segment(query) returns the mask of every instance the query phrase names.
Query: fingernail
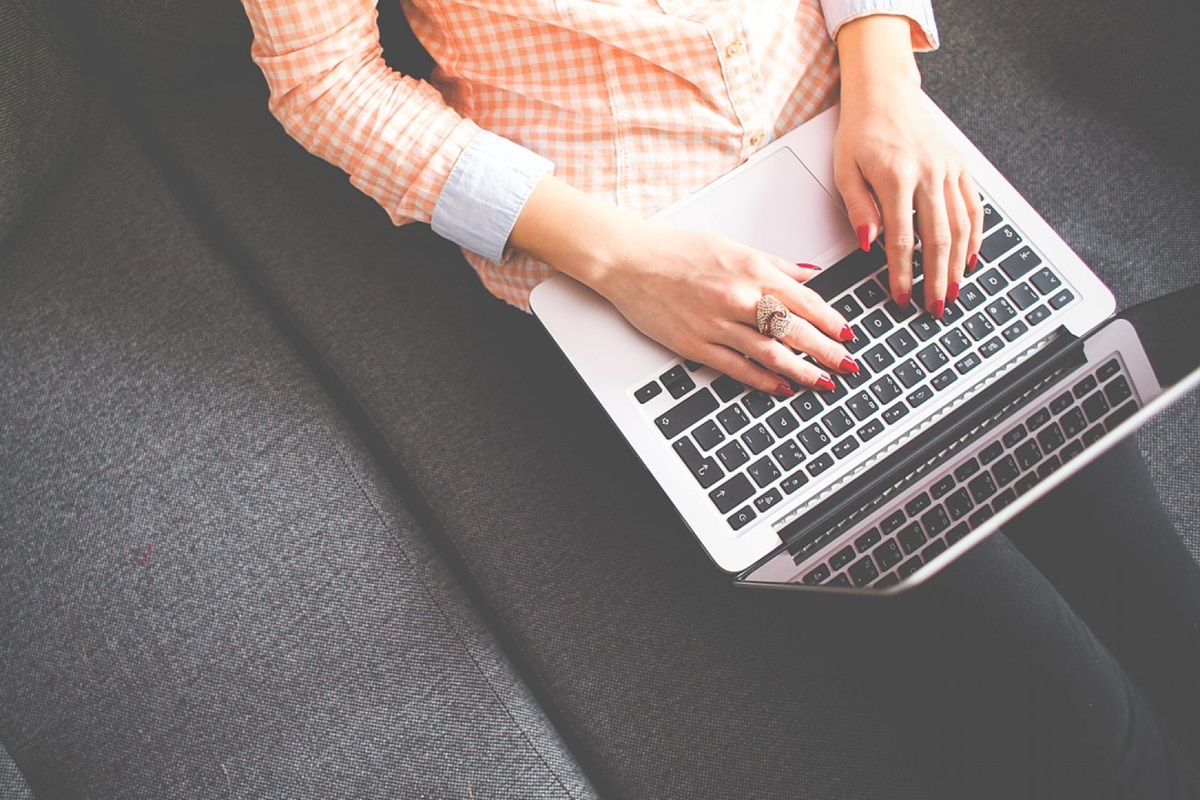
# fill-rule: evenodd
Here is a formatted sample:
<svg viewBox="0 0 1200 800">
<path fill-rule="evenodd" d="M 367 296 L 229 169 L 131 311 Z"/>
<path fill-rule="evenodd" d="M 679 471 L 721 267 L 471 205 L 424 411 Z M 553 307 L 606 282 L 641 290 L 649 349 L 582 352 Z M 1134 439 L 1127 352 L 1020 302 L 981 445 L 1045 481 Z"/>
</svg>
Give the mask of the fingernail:
<svg viewBox="0 0 1200 800">
<path fill-rule="evenodd" d="M 911 301 L 911 292 L 901 292 L 897 299 L 897 304 L 902 308 L 908 308 Z"/>
<path fill-rule="evenodd" d="M 930 311 L 931 316 L 935 319 L 940 320 L 944 313 L 945 303 L 941 300 L 935 300 L 932 304 Z"/>
<path fill-rule="evenodd" d="M 839 366 L 841 371 L 856 374 L 860 371 L 860 365 L 851 357 L 846 355 L 842 360 Z"/>
<path fill-rule="evenodd" d="M 871 245 L 870 238 L 870 228 L 866 225 L 862 225 L 857 228 L 857 232 L 860 248 L 864 251 L 868 251 Z"/>
<path fill-rule="evenodd" d="M 959 295 L 959 284 L 956 282 L 951 282 L 947 290 L 946 303 L 949 304 L 955 303 Z"/>
<path fill-rule="evenodd" d="M 779 395 L 786 398 L 790 398 L 794 395 L 794 391 L 787 383 L 780 383 L 775 390 L 775 394 Z"/>
<path fill-rule="evenodd" d="M 797 266 L 801 268 L 806 269 L 813 271 L 820 271 L 823 269 L 821 267 L 813 264 L 807 263 L 797 263 Z"/>
<path fill-rule="evenodd" d="M 852 341 L 856 338 L 851 326 L 847 323 L 841 331 L 839 335 L 839 342 L 848 342 Z"/>
<path fill-rule="evenodd" d="M 972 253 L 969 257 L 967 263 L 967 269 L 968 273 L 974 270 L 978 264 L 979 254 L 977 253 Z"/>
<path fill-rule="evenodd" d="M 836 387 L 831 378 L 827 375 L 823 375 L 816 381 L 816 387 L 823 390 L 830 391 L 834 390 Z"/>
</svg>

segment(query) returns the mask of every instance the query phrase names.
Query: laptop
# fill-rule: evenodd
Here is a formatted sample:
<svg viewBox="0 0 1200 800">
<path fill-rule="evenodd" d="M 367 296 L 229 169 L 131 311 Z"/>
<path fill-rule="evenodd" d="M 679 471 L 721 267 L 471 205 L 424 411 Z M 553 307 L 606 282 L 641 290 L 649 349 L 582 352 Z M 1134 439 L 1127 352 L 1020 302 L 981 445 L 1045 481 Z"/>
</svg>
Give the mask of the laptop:
<svg viewBox="0 0 1200 800">
<path fill-rule="evenodd" d="M 880 245 L 861 252 L 833 182 L 833 148 L 839 113 L 836 106 L 773 142 L 740 167 L 655 215 L 664 225 L 716 232 L 786 259 L 824 267 L 807 285 L 831 302 L 851 324 L 857 338 L 847 346 L 863 368 L 856 375 L 836 375 L 834 391 L 803 390 L 787 400 L 751 390 L 705 366 L 685 361 L 636 330 L 603 298 L 564 274 L 545 281 L 531 293 L 532 309 L 716 565 L 743 586 L 891 595 L 925 581 L 1200 381 L 1200 355 L 1174 343 L 1200 341 L 1190 328 L 1200 316 L 1200 304 L 1176 302 L 1171 313 L 1114 317 L 1113 294 L 955 126 L 926 98 L 967 159 L 985 202 L 985 229 L 978 267 L 962 281 L 959 299 L 937 321 L 922 310 L 919 249 L 914 259 L 913 305 L 903 310 L 889 299 L 886 258 Z"/>
</svg>

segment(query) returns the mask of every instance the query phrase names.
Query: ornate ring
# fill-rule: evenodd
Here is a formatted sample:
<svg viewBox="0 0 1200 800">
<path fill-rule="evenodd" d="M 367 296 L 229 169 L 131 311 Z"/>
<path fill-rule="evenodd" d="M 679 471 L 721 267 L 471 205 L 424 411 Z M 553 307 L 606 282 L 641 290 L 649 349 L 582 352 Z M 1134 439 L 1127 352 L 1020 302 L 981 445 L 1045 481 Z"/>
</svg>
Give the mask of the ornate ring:
<svg viewBox="0 0 1200 800">
<path fill-rule="evenodd" d="M 758 330 L 763 334 L 778 339 L 784 339 L 792 328 L 793 318 L 786 306 L 775 296 L 768 294 L 762 296 L 756 307 L 756 318 Z"/>
</svg>

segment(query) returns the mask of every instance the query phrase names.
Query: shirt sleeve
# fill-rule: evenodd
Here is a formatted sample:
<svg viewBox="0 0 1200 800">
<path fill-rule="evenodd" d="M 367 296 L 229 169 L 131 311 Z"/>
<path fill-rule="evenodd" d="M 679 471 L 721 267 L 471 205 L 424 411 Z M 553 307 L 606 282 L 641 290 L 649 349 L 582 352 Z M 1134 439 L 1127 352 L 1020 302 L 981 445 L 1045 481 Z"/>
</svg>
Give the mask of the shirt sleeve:
<svg viewBox="0 0 1200 800">
<path fill-rule="evenodd" d="M 879 14 L 895 15 L 906 17 L 911 21 L 913 33 L 913 49 L 920 51 L 927 51 L 935 49 L 939 46 L 939 36 L 934 18 L 931 0 L 820 0 L 830 36 L 836 41 L 838 31 L 845 23 L 864 16 Z"/>
<path fill-rule="evenodd" d="M 516 218 L 537 181 L 554 165 L 519 145 L 484 131 L 451 109 L 433 85 L 393 71 L 383 60 L 374 0 L 243 0 L 254 34 L 251 55 L 265 75 L 270 93 L 270 110 L 292 137 L 309 151 L 348 172 L 352 184 L 380 203 L 394 223 L 433 222 L 438 233 L 492 260 L 499 261 Z"/>
</svg>

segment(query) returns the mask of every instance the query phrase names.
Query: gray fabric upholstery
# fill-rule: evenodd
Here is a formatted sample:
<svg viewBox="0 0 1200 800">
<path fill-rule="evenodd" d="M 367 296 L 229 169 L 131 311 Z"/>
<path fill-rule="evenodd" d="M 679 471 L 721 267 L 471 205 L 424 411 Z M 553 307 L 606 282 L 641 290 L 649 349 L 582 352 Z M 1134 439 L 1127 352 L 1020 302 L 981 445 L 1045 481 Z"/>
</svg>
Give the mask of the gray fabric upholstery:
<svg viewBox="0 0 1200 800">
<path fill-rule="evenodd" d="M 45 209 L 0 255 L 0 463 L 0 676 L 0 739 L 38 797 L 121 798 L 210 797 L 476 797 L 584 798 L 593 796 L 573 760 L 428 542 L 264 312 L 186 216 L 123 125 L 111 120 Z"/>
<path fill-rule="evenodd" d="M 20 772 L 6 751 L 0 748 L 0 798 L 7 800 L 32 800 L 32 793 Z"/>
</svg>

